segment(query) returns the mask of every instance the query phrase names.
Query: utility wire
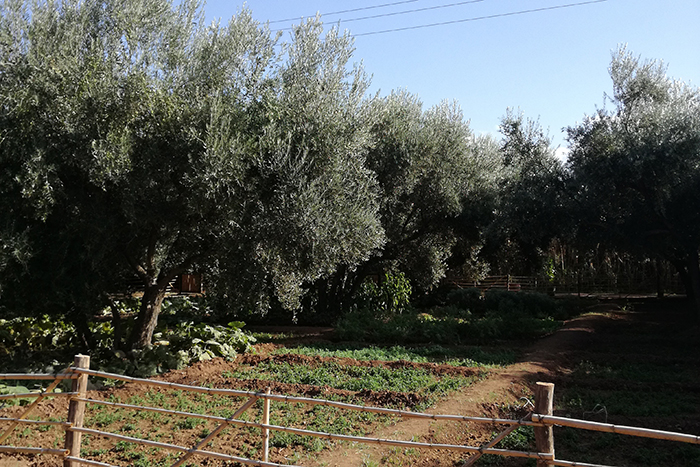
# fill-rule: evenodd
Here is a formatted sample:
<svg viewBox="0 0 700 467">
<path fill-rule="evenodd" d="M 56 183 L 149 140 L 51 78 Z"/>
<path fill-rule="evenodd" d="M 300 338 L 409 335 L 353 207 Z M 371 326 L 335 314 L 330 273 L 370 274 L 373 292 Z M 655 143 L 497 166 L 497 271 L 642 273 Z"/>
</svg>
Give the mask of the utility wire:
<svg viewBox="0 0 700 467">
<path fill-rule="evenodd" d="M 567 8 L 605 2 L 609 0 L 592 0 L 583 2 L 532 9 L 506 13 L 502 13 L 490 15 L 443 22 L 419 25 L 392 29 L 382 30 L 356 34 L 352 34 L 353 37 L 357 37 L 404 31 L 455 24 L 503 17 L 519 15 L 544 11 Z"/>
<path fill-rule="evenodd" d="M 393 16 L 412 13 L 432 10 L 445 8 L 483 2 L 484 0 L 469 0 L 450 4 L 440 5 L 430 7 L 426 7 L 417 9 L 400 11 L 398 12 L 388 13 L 349 19 L 340 21 L 343 23 L 358 21 L 369 19 L 376 19 L 374 18 Z"/>
<path fill-rule="evenodd" d="M 325 16 L 336 15 L 341 14 L 367 10 L 381 8 L 389 6 L 393 6 L 402 4 L 411 3 L 417 2 L 419 0 L 404 0 L 391 3 L 387 3 L 383 4 L 364 7 L 333 12 L 325 13 L 322 15 Z M 271 24 L 299 20 L 299 16 L 294 18 L 292 18 L 270 21 L 267 23 Z"/>
<path fill-rule="evenodd" d="M 346 23 L 384 17 L 394 16 L 413 13 L 459 6 L 482 2 L 486 0 L 469 0 L 465 1 L 448 4 L 434 6 L 388 13 L 379 14 L 375 15 L 339 20 L 342 23 Z M 276 30 L 279 31 L 294 29 L 292 27 Z"/>
</svg>

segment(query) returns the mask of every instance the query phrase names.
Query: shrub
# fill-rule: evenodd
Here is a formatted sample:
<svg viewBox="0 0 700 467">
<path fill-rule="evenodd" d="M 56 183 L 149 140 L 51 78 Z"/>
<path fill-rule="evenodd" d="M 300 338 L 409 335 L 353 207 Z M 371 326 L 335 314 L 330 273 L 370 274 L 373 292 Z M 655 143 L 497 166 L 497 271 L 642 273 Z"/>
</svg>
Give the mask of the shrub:
<svg viewBox="0 0 700 467">
<path fill-rule="evenodd" d="M 463 319 L 472 319 L 472 314 L 471 309 L 465 308 L 460 307 L 452 305 L 447 305 L 449 306 L 436 307 L 431 310 L 432 316 L 439 318 L 443 318 L 447 317 Z"/>
<path fill-rule="evenodd" d="M 433 308 L 422 313 L 415 310 L 392 316 L 381 316 L 368 310 L 363 310 L 348 314 L 340 320 L 336 328 L 336 335 L 340 340 L 392 344 L 415 344 L 419 343 L 450 344 L 480 343 L 496 339 L 529 339 L 538 337 L 556 330 L 560 325 L 560 320 L 571 315 L 576 310 L 543 294 L 516 293 L 499 290 L 489 291 L 482 301 L 473 290 L 463 289 L 450 298 L 451 305 Z M 472 313 L 471 309 L 463 306 L 468 303 L 475 303 L 479 313 Z"/>
<path fill-rule="evenodd" d="M 409 308 L 412 290 L 410 282 L 402 272 L 396 273 L 386 273 L 378 283 L 368 277 L 363 281 L 356 299 L 358 309 L 370 311 L 385 317 L 396 313 L 400 314 Z"/>
<path fill-rule="evenodd" d="M 239 353 L 250 351 L 251 344 L 255 342 L 255 338 L 243 332 L 242 328 L 245 324 L 241 322 L 230 322 L 227 326 L 188 322 L 176 324 L 173 328 L 162 328 L 154 334 L 154 344 L 146 349 L 130 352 L 130 359 L 123 352 L 114 353 L 115 358 L 106 359 L 102 364 L 110 370 L 116 370 L 129 374 L 148 376 L 172 369 L 178 369 L 198 361 L 208 360 L 217 357 L 221 357 L 231 360 Z"/>
<path fill-rule="evenodd" d="M 110 371 L 142 376 L 149 376 L 156 373 L 185 366 L 192 362 L 210 359 L 215 357 L 234 358 L 238 352 L 248 352 L 255 339 L 242 331 L 244 322 L 230 322 L 226 326 L 183 320 L 179 314 L 182 310 L 185 316 L 202 315 L 206 311 L 197 304 L 182 298 L 175 304 L 164 307 L 167 319 L 161 319 L 154 335 L 154 344 L 148 348 L 128 353 L 114 350 L 114 329 L 110 321 L 99 321 L 88 324 L 96 345 L 88 350 L 93 366 Z M 84 348 L 84 343 L 78 341 L 75 326 L 60 315 L 44 315 L 35 317 L 23 317 L 0 321 L 0 350 L 3 361 L 23 365 L 12 370 L 25 370 L 54 371 L 71 362 L 75 352 Z M 134 304 L 129 301 L 116 303 L 115 308 L 120 311 L 131 311 Z M 127 330 L 131 323 L 133 316 L 122 323 Z M 45 362 L 52 362 L 48 369 Z"/>
<path fill-rule="evenodd" d="M 551 297 L 544 294 L 524 292 L 515 293 L 500 289 L 491 289 L 486 292 L 484 296 L 484 305 L 487 310 L 497 310 L 503 313 L 522 312 L 534 317 L 545 318 L 549 316 L 560 316 L 563 303 L 558 301 Z"/>
<path fill-rule="evenodd" d="M 462 309 L 471 311 L 473 313 L 480 313 L 486 311 L 485 302 L 481 290 L 477 288 L 467 288 L 463 289 L 457 289 L 450 292 L 446 298 L 446 304 L 454 306 Z"/>
</svg>

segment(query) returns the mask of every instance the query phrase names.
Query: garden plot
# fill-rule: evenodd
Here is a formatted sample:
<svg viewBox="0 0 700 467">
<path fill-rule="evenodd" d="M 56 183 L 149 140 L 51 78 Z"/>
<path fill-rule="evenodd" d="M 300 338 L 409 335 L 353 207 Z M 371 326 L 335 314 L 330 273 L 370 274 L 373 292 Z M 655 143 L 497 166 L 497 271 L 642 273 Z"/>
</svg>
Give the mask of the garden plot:
<svg viewBox="0 0 700 467">
<path fill-rule="evenodd" d="M 274 355 L 241 355 L 233 362 L 218 359 L 199 363 L 182 370 L 170 372 L 157 379 L 191 385 L 261 391 L 269 389 L 274 393 L 327 399 L 342 402 L 416 411 L 421 411 L 458 389 L 467 386 L 488 374 L 485 368 L 457 366 L 424 362 L 361 360 L 331 357 L 314 357 L 292 353 L 283 353 Z M 175 417 L 153 412 L 92 404 L 88 404 L 84 427 L 155 441 L 186 446 L 194 445 L 209 434 L 216 426 L 216 422 L 190 417 Z M 368 413 L 347 411 L 332 407 L 273 402 L 270 418 L 271 424 L 342 434 L 363 436 L 397 422 L 397 417 Z M 126 385 L 91 391 L 89 397 L 115 403 L 158 407 L 182 412 L 199 413 L 229 418 L 243 402 L 242 398 L 182 392 L 156 388 L 147 390 L 126 383 Z M 179 455 L 122 441 L 118 442 L 87 434 L 83 441 L 82 453 L 86 458 L 116 465 L 157 466 L 172 464 Z M 308 460 L 329 447 L 331 443 L 314 438 L 272 431 L 270 461 L 286 464 Z M 206 449 L 243 457 L 261 458 L 262 434 L 260 429 L 252 427 L 230 427 L 223 431 Z M 44 427 L 15 432 L 10 442 L 27 446 L 63 446 L 63 430 L 59 427 Z M 45 419 L 66 416 L 67 402 L 56 400 L 43 403 L 37 413 Z M 60 465 L 59 459 L 25 457 L 22 465 Z M 242 420 L 257 421 L 261 420 L 262 400 L 243 415 Z M 4 408 L 2 416 L 10 417 L 18 414 L 23 408 L 16 406 Z M 223 461 L 205 460 L 206 465 L 226 465 Z"/>
</svg>

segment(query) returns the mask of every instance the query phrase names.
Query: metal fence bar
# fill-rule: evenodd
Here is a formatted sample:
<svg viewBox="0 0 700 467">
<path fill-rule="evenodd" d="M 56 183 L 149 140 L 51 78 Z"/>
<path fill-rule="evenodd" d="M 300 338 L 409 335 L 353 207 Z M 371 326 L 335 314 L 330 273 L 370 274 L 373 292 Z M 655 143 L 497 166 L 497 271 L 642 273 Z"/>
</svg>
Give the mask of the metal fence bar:
<svg viewBox="0 0 700 467">
<path fill-rule="evenodd" d="M 36 420 L 26 419 L 10 418 L 0 417 L 0 422 L 16 422 L 22 424 L 45 425 L 53 425 L 68 426 L 71 424 L 68 422 L 54 421 Z"/>
<path fill-rule="evenodd" d="M 265 393 L 259 393 L 248 391 L 229 389 L 207 388 L 199 386 L 195 386 L 148 379 L 139 378 L 94 370 L 71 367 L 71 369 L 77 373 L 136 384 L 173 389 L 180 389 L 192 392 L 210 394 L 226 395 L 244 397 L 250 397 L 254 396 L 263 397 Z"/>
<path fill-rule="evenodd" d="M 445 415 L 406 411 L 369 406 L 365 406 L 320 399 L 272 394 L 267 394 L 263 392 L 256 392 L 227 389 L 209 388 L 137 378 L 97 371 L 75 368 L 76 372 L 134 383 L 172 389 L 179 389 L 201 393 L 242 397 L 254 397 L 282 402 L 327 406 L 350 410 L 384 414 L 410 418 L 419 418 L 435 420 L 442 420 L 472 422 L 480 423 L 531 426 L 542 426 L 542 424 L 529 421 L 524 421 L 512 419 L 507 419 L 453 415 Z"/>
<path fill-rule="evenodd" d="M 515 457 L 539 459 L 552 459 L 552 454 L 521 451 L 512 451 L 499 449 L 460 445 L 440 444 L 375 438 L 370 438 L 355 436 L 334 434 L 280 426 L 237 420 L 231 420 L 230 423 L 237 425 L 285 432 L 299 435 L 316 437 L 324 439 L 365 443 L 372 444 L 404 447 L 407 448 L 417 448 L 440 449 L 462 452 L 492 454 L 509 457 Z"/>
<path fill-rule="evenodd" d="M 128 442 L 166 449 L 184 452 L 189 452 L 190 448 L 176 445 L 137 438 L 114 434 L 115 433 L 106 432 L 84 428 L 70 427 L 66 429 L 72 431 L 115 439 L 122 441 Z M 201 450 L 197 450 L 192 453 L 194 454 L 223 460 L 227 460 L 249 465 L 253 465 L 263 467 L 289 467 L 289 465 L 280 464 L 268 462 L 257 461 L 250 459 L 238 457 L 210 451 Z"/>
<path fill-rule="evenodd" d="M 559 466 L 572 467 L 612 467 L 606 465 L 577 462 L 573 462 L 560 460 L 556 459 L 556 460 L 549 461 L 551 465 Z"/>
<path fill-rule="evenodd" d="M 228 419 L 222 417 L 214 416 L 197 413 L 176 411 L 154 407 L 133 405 L 86 398 L 77 398 L 77 400 L 98 405 L 109 406 L 137 410 L 147 411 L 171 415 L 194 418 L 218 422 L 223 422 Z"/>
<path fill-rule="evenodd" d="M 41 392 L 31 392 L 27 393 L 11 394 L 6 394 L 0 395 L 0 400 L 20 399 L 25 398 L 31 398 L 38 397 L 36 398 L 55 397 L 61 397 L 72 396 L 78 394 L 73 392 L 61 392 L 57 393 L 55 392 L 51 393 Z"/>
<path fill-rule="evenodd" d="M 403 412 L 403 415 L 394 412 L 402 412 L 389 409 L 383 409 L 392 411 L 386 415 L 394 415 L 403 416 L 409 418 L 424 418 L 434 420 L 440 420 L 472 422 L 518 426 L 544 426 L 543 423 L 511 419 L 488 418 L 482 417 L 473 417 L 449 415 L 437 415 L 415 412 Z M 195 413 L 176 411 L 154 407 L 132 405 L 87 398 L 86 399 L 76 398 L 74 399 L 101 405 L 125 408 L 130 409 L 151 411 L 161 413 L 219 421 L 224 418 Z M 315 401 L 322 405 L 329 405 L 322 402 L 333 402 L 319 399 L 309 399 L 304 403 L 311 404 Z M 255 398 L 264 399 L 265 393 L 253 393 Z M 360 411 L 363 406 L 353 406 L 356 410 Z M 364 407 L 368 409 L 374 409 L 374 407 Z M 373 410 L 365 410 L 369 412 L 376 412 Z M 334 403 L 332 406 L 337 407 Z"/>
<path fill-rule="evenodd" d="M 79 457 L 71 456 L 65 456 L 65 460 L 70 461 L 77 462 L 80 464 L 90 465 L 100 467 L 118 467 L 120 466 L 115 466 L 111 464 L 85 459 Z"/>
<path fill-rule="evenodd" d="M 61 456 L 65 456 L 68 452 L 67 450 L 57 449 L 53 449 L 33 447 L 18 447 L 14 446 L 0 445 L 0 452 L 18 453 L 29 454 L 44 454 Z"/>
<path fill-rule="evenodd" d="M 682 442 L 694 444 L 700 444 L 700 436 L 657 430 L 618 425 L 589 421 L 573 419 L 555 416 L 533 414 L 533 420 L 544 423 L 548 425 L 555 425 L 564 426 L 595 431 L 606 432 L 648 438 L 658 439 Z"/>
<path fill-rule="evenodd" d="M 60 372 L 62 373 L 50 374 L 33 374 L 11 373 L 0 374 L 0 380 L 44 380 L 67 379 L 76 379 L 79 375 L 73 372 Z"/>
</svg>

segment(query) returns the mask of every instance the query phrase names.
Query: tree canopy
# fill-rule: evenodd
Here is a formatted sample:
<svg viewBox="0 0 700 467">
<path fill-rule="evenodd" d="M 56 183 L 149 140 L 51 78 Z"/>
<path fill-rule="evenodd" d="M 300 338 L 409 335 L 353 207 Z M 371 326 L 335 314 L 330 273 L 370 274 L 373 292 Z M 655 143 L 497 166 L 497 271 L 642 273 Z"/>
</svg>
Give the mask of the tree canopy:
<svg viewBox="0 0 700 467">
<path fill-rule="evenodd" d="M 643 61 L 621 47 L 614 55 L 610 67 L 610 74 L 613 82 L 612 109 L 603 108 L 577 126 L 568 128 L 571 151 L 569 160 L 570 192 L 575 203 L 572 208 L 580 220 L 579 237 L 594 239 L 627 251 L 638 252 L 667 259 L 675 265 L 684 279 L 689 294 L 700 297 L 700 273 L 698 269 L 698 249 L 700 245 L 700 93 L 698 89 L 668 77 L 661 61 Z"/>
<path fill-rule="evenodd" d="M 270 283 L 279 299 L 294 304 L 302 282 L 316 278 L 341 262 L 352 264 L 382 244 L 382 230 L 374 215 L 377 209 L 373 178 L 363 165 L 365 133 L 354 129 L 362 115 L 357 111 L 367 84 L 361 69 L 345 71 L 352 47 L 349 36 L 331 33 L 321 40 L 322 27 L 315 19 L 298 28 L 291 43 L 281 45 L 288 60 L 281 66 L 277 37 L 253 21 L 248 11 L 242 10 L 225 26 L 204 24 L 201 8 L 195 1 L 175 5 L 167 0 L 115 1 L 4 3 L 0 27 L 2 38 L 0 163 L 7 181 L 2 187 L 7 214 L 3 221 L 3 264 L 22 272 L 14 283 L 15 295 L 29 296 L 32 279 L 45 276 L 47 291 L 55 296 L 57 269 L 81 270 L 79 278 L 70 273 L 60 290 L 89 290 L 93 302 L 106 297 L 105 283 L 119 284 L 118 278 L 135 274 L 143 283 L 142 307 L 127 345 L 137 348 L 149 345 L 168 283 L 178 274 L 194 269 L 222 270 L 246 262 L 246 269 L 264 271 L 259 283 Z M 24 250 L 36 252 L 31 261 L 21 261 Z M 62 307 L 73 308 L 76 301 L 69 296 Z M 44 268 L 53 257 L 62 266 Z"/>
<path fill-rule="evenodd" d="M 137 277 L 143 293 L 136 322 L 121 347 L 136 350 L 150 345 L 169 282 L 184 272 L 205 272 L 208 295 L 258 314 L 273 307 L 310 311 L 328 320 L 348 308 L 363 279 L 392 271 L 403 272 L 417 290 L 426 291 L 437 285 L 449 267 L 483 275 L 488 262 L 509 273 L 514 266 L 511 249 L 520 255 L 519 272 L 536 271 L 553 237 L 566 237 L 584 246 L 601 242 L 621 250 L 664 258 L 674 264 L 700 304 L 700 114 L 698 89 L 668 78 L 661 62 L 643 62 L 622 48 L 614 55 L 610 70 L 614 88 L 610 109 L 604 108 L 568 130 L 572 156 L 565 167 L 555 159 L 549 139 L 536 122 L 509 111 L 501 124 L 502 140 L 473 134 L 458 105 L 446 102 L 425 110 L 417 96 L 398 90 L 384 97 L 368 95 L 369 79 L 362 66 L 353 63 L 353 39 L 335 27 L 326 32 L 318 17 L 296 25 L 287 41 L 256 22 L 244 7 L 227 23 L 204 23 L 202 6 L 197 1 L 147 0 L 69 0 L 28 2 L 9 0 L 0 4 L 0 305 L 4 312 L 66 313 L 90 340 L 84 319 L 109 304 L 116 293 L 130 293 L 127 280 Z"/>
<path fill-rule="evenodd" d="M 486 230 L 487 243 L 484 253 L 490 257 L 490 261 L 503 273 L 510 274 L 515 271 L 531 273 L 541 270 L 544 254 L 554 237 L 566 235 L 563 190 L 564 169 L 560 161 L 555 157 L 550 140 L 537 121 L 526 118 L 523 114 L 508 110 L 500 125 L 502 140 L 500 144 L 501 172 L 497 180 L 496 203 L 497 214 Z"/>
</svg>

